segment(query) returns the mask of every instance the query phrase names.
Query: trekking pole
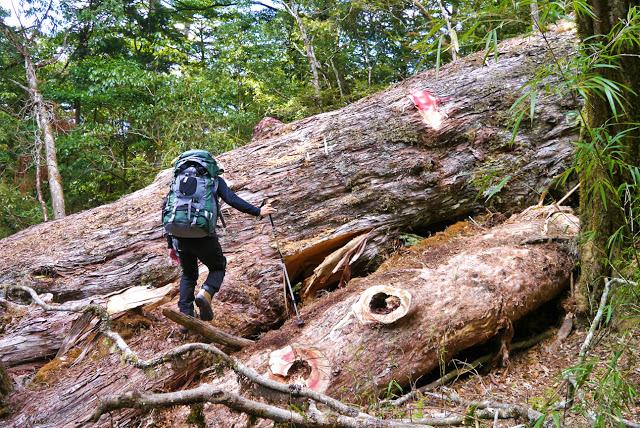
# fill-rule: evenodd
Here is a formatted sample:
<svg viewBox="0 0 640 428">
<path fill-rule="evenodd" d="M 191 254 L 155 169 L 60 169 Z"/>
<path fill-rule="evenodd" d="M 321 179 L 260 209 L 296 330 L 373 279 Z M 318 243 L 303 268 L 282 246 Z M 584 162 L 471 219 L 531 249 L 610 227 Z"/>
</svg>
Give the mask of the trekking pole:
<svg viewBox="0 0 640 428">
<path fill-rule="evenodd" d="M 290 281 L 284 257 L 280 249 L 279 244 L 277 238 L 277 234 L 275 225 L 271 214 L 268 214 L 271 225 L 275 243 L 276 244 L 276 248 L 280 258 L 284 274 L 285 282 L 291 297 L 296 316 L 296 320 L 295 322 L 296 326 L 301 327 L 305 324 L 304 320 L 300 317 L 295 300 L 295 298 L 292 287 Z M 261 207 L 265 205 L 266 199 L 262 202 Z"/>
</svg>

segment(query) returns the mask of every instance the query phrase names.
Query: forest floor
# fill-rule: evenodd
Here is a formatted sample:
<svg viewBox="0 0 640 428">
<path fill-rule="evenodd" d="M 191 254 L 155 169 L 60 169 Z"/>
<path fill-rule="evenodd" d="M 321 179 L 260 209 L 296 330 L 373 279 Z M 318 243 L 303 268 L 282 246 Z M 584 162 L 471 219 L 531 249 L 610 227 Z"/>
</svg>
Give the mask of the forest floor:
<svg viewBox="0 0 640 428">
<path fill-rule="evenodd" d="M 562 401 L 568 389 L 562 375 L 563 371 L 577 363 L 579 351 L 587 335 L 587 327 L 581 327 L 572 332 L 559 346 L 553 347 L 555 336 L 551 337 L 526 350 L 513 353 L 506 367 L 494 367 L 489 370 L 474 371 L 472 375 L 464 376 L 449 385 L 449 390 L 453 391 L 462 398 L 471 401 L 488 401 L 518 404 L 524 404 L 543 412 L 548 405 Z M 621 374 L 623 380 L 636 391 L 640 391 L 640 339 L 638 335 L 622 338 L 614 325 L 612 328 L 603 329 L 597 334 L 593 348 L 589 352 L 587 360 L 595 362 L 594 372 L 590 381 L 586 381 L 586 406 L 599 414 L 603 411 L 598 407 L 608 400 L 616 400 L 619 388 L 623 387 L 621 380 L 615 381 L 616 374 Z M 445 415 L 465 413 L 465 408 L 454 408 L 444 401 L 439 405 L 431 398 L 425 398 L 423 403 L 419 400 L 407 405 L 405 410 L 409 415 L 431 411 Z M 578 428 L 595 426 L 586 417 L 569 412 L 565 416 L 561 410 L 559 413 L 564 427 Z M 635 422 L 640 421 L 640 397 L 636 397 L 635 403 L 621 412 L 624 418 Z M 513 427 L 517 423 L 513 420 L 500 420 L 494 427 Z M 610 364 L 615 353 L 626 348 L 617 364 Z M 493 421 L 479 422 L 478 426 L 493 427 Z M 610 374 L 605 380 L 605 372 Z"/>
</svg>

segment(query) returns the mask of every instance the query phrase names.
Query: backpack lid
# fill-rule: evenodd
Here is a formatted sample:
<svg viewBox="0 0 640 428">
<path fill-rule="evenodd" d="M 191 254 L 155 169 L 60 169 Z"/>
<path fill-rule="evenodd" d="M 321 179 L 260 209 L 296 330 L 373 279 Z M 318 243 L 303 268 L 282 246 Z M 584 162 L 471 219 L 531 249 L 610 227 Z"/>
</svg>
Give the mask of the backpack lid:
<svg viewBox="0 0 640 428">
<path fill-rule="evenodd" d="M 174 173 L 177 173 L 177 168 L 183 164 L 188 161 L 193 161 L 206 167 L 207 171 L 212 178 L 221 174 L 225 171 L 221 168 L 220 168 L 212 155 L 208 151 L 196 149 L 192 149 L 184 152 L 180 155 L 175 163 Z"/>
</svg>

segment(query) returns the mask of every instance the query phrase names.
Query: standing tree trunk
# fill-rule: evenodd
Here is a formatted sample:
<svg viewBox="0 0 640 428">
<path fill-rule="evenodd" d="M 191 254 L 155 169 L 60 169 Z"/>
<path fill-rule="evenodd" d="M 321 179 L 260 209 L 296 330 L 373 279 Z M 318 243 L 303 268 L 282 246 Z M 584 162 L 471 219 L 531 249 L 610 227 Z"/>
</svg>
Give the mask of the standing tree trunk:
<svg viewBox="0 0 640 428">
<path fill-rule="evenodd" d="M 41 158 L 42 148 L 41 140 L 38 138 L 35 145 L 34 154 L 35 152 L 34 158 L 36 181 L 36 190 L 37 198 L 41 208 L 43 215 L 43 219 L 46 223 L 49 219 L 49 215 L 48 208 L 44 199 L 42 188 Z"/>
<path fill-rule="evenodd" d="M 2 21 L 0 21 L 0 29 L 18 52 L 24 62 L 27 85 L 25 88 L 29 95 L 33 111 L 45 148 L 45 155 L 48 172 L 48 180 L 53 208 L 54 218 L 58 219 L 65 217 L 65 203 L 61 176 L 59 172 L 55 144 L 55 140 L 53 128 L 51 121 L 53 112 L 51 112 L 40 92 L 36 69 L 27 45 L 26 44 L 28 38 L 24 37 L 24 41 L 19 41 L 13 30 Z"/>
<path fill-rule="evenodd" d="M 47 105 L 41 94 L 36 73 L 36 69 L 33 63 L 30 55 L 24 45 L 21 50 L 24 59 L 26 76 L 31 101 L 41 135 L 45 150 L 45 160 L 48 172 L 48 180 L 54 217 L 56 220 L 65 216 L 65 203 L 62 182 L 62 178 L 59 172 L 56 152 L 54 132 L 51 121 L 53 113 Z"/>
<path fill-rule="evenodd" d="M 452 26 L 449 12 L 445 7 L 441 0 L 438 0 L 438 4 L 443 18 L 445 21 L 450 41 L 450 49 L 452 61 L 456 61 L 458 57 L 459 47 L 459 43 L 456 29 Z"/>
<path fill-rule="evenodd" d="M 629 208 L 625 205 L 624 198 L 606 190 L 605 200 L 596 189 L 606 183 L 616 190 L 624 183 L 632 181 L 627 170 L 620 168 L 611 171 L 607 161 L 611 155 L 606 146 L 608 137 L 629 129 L 629 124 L 636 124 L 640 121 L 640 49 L 636 43 L 620 43 L 620 49 L 613 54 L 621 54 L 618 68 L 595 68 L 589 71 L 618 83 L 623 89 L 622 95 L 626 100 L 624 113 L 615 114 L 606 98 L 592 92 L 588 93 L 583 111 L 585 121 L 581 136 L 585 143 L 594 144 L 592 153 L 578 151 L 578 160 L 580 180 L 580 211 L 582 228 L 591 236 L 581 245 L 581 274 L 577 289 L 578 310 L 584 314 L 594 309 L 593 303 L 599 300 L 604 278 L 612 275 L 612 264 L 624 246 L 635 251 L 636 243 L 633 239 L 631 223 L 634 219 L 625 220 L 625 214 Z M 590 45 L 594 39 L 604 46 L 613 37 L 611 33 L 615 26 L 625 25 L 632 4 L 624 0 L 589 0 L 589 4 L 593 9 L 595 16 L 591 17 L 578 13 L 578 30 L 585 50 L 590 54 L 595 47 Z M 638 143 L 640 132 L 636 127 L 626 135 L 616 156 L 629 165 L 638 165 L 639 160 Z M 621 228 L 632 242 L 609 245 L 610 237 Z M 608 37 L 603 41 L 602 36 Z"/>
<path fill-rule="evenodd" d="M 288 2 L 284 1 L 282 3 L 287 11 L 294 19 L 299 30 L 301 39 L 302 39 L 304 45 L 305 51 L 312 75 L 312 83 L 314 90 L 314 96 L 319 106 L 321 106 L 321 90 L 319 76 L 319 71 L 321 66 L 316 56 L 312 41 L 309 36 L 305 25 L 298 11 L 298 6 L 292 1 Z"/>
</svg>

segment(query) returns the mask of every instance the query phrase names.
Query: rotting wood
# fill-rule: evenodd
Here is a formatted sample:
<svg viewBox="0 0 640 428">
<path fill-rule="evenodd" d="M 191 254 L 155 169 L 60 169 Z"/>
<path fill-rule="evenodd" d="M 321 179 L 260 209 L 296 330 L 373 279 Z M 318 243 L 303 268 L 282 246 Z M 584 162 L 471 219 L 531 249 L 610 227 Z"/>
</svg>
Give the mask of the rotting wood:
<svg viewBox="0 0 640 428">
<path fill-rule="evenodd" d="M 556 336 L 552 344 L 548 347 L 548 352 L 555 352 L 559 348 L 561 344 L 570 334 L 572 330 L 573 326 L 573 322 L 575 315 L 571 312 L 566 314 L 562 324 L 556 335 Z"/>
<path fill-rule="evenodd" d="M 289 345 L 293 347 L 313 347 L 323 354 L 330 365 L 326 369 L 328 385 L 325 393 L 350 402 L 375 398 L 392 382 L 407 386 L 463 350 L 486 341 L 498 334 L 507 326 L 559 294 L 566 286 L 577 257 L 571 245 L 562 240 L 558 242 L 551 240 L 546 244 L 522 245 L 522 241 L 534 236 L 559 237 L 574 239 L 578 231 L 578 219 L 564 209 L 559 213 L 553 205 L 525 210 L 503 224 L 488 230 L 442 242 L 437 235 L 385 262 L 379 271 L 350 283 L 349 287 L 335 292 L 328 299 L 310 305 L 302 311 L 307 325 L 299 331 L 290 322 L 277 331 L 269 332 L 254 345 L 241 351 L 241 357 L 250 362 L 260 372 L 267 372 L 269 356 L 273 351 Z M 382 285 L 407 291 L 412 297 L 408 311 L 391 324 L 367 323 L 358 320 L 353 308 L 367 290 Z"/>
<path fill-rule="evenodd" d="M 369 234 L 362 234 L 350 240 L 349 242 L 327 256 L 313 271 L 313 275 L 305 279 L 302 286 L 302 298 L 306 301 L 310 300 L 319 290 L 327 287 L 332 283 L 337 283 L 341 285 L 348 281 L 350 278 L 351 265 L 355 263 L 362 254 L 366 245 Z"/>
<path fill-rule="evenodd" d="M 423 386 L 395 399 L 385 401 L 390 404 L 397 406 L 401 405 L 421 394 L 427 391 L 431 391 L 440 386 L 445 385 L 465 374 L 471 372 L 495 359 L 499 355 L 496 353 L 491 353 L 482 356 L 469 363 L 465 363 L 461 368 L 458 368 L 447 373 L 443 376 Z M 553 335 L 551 331 L 545 331 L 539 335 L 526 340 L 514 343 L 510 346 L 510 351 L 516 351 L 528 348 Z"/>
<path fill-rule="evenodd" d="M 5 334 L 0 337 L 0 361 L 9 367 L 32 362 L 43 361 L 55 356 L 60 357 L 82 338 L 88 336 L 95 323 L 91 323 L 93 316 L 89 313 L 80 314 L 82 308 L 86 307 L 91 303 L 98 305 L 104 304 L 108 313 L 115 316 L 128 310 L 158 301 L 171 292 L 173 287 L 169 285 L 154 290 L 147 287 L 133 287 L 108 295 L 99 295 L 92 298 L 68 302 L 64 305 L 65 310 L 53 310 L 53 313 L 46 314 L 41 307 L 29 307 L 17 320 L 13 321 Z M 20 285 L 12 288 L 23 292 L 31 289 Z M 42 301 L 48 309 L 56 307 Z"/>
<path fill-rule="evenodd" d="M 214 327 L 210 324 L 193 317 L 189 316 L 168 308 L 164 308 L 162 312 L 167 318 L 181 325 L 189 330 L 202 336 L 212 341 L 221 345 L 230 347 L 237 350 L 252 344 L 255 343 L 253 340 L 247 339 L 229 334 L 219 329 Z"/>
<path fill-rule="evenodd" d="M 9 395 L 12 390 L 12 382 L 10 377 L 3 365 L 0 362 L 0 420 L 1 420 L 9 416 L 11 412 L 11 408 L 8 402 Z"/>
</svg>

